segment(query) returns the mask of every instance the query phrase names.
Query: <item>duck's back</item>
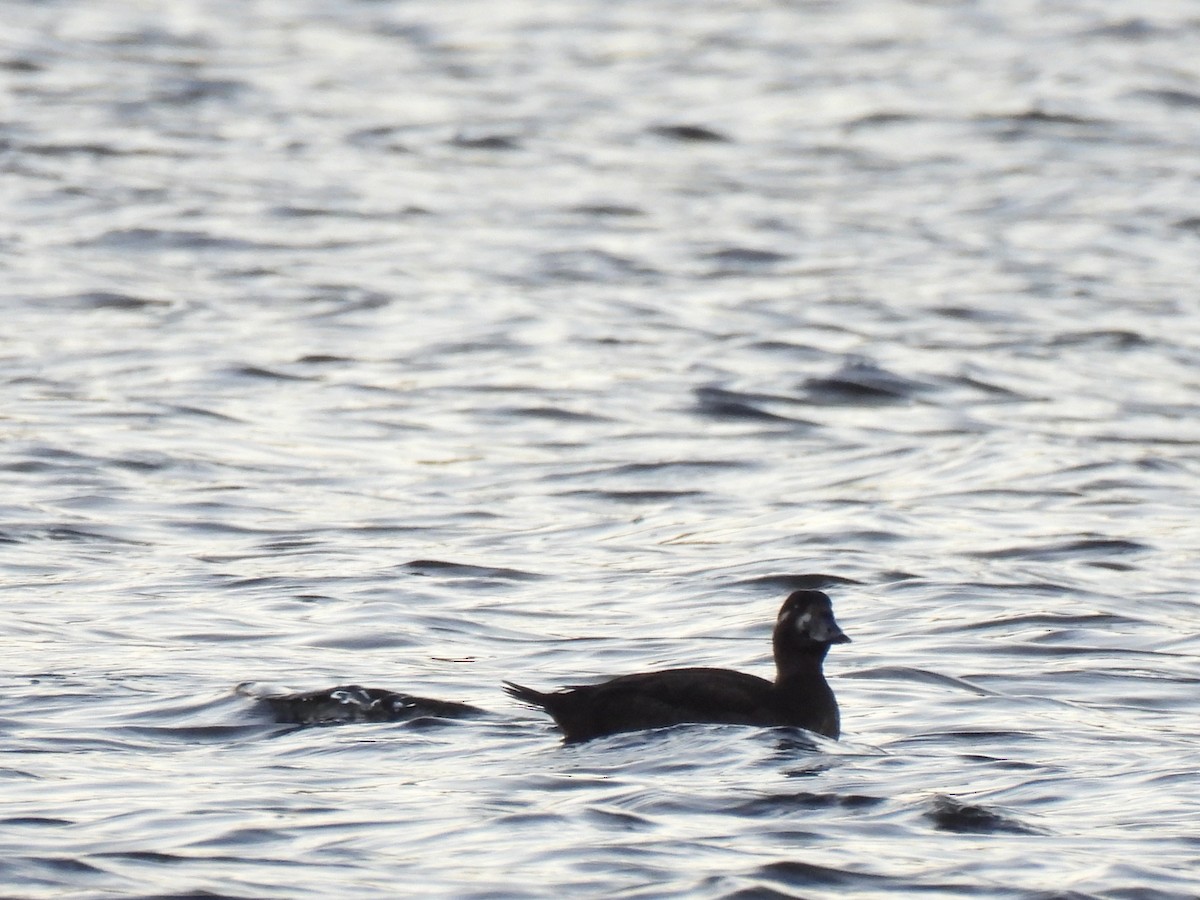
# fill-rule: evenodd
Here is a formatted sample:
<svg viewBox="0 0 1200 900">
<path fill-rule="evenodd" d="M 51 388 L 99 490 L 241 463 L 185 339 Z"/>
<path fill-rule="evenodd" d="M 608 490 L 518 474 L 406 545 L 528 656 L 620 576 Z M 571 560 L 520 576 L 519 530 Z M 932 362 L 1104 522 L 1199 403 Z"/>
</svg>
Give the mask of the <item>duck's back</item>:
<svg viewBox="0 0 1200 900">
<path fill-rule="evenodd" d="M 726 669 L 710 668 L 683 668 L 622 676 L 594 685 L 575 686 L 558 692 L 544 693 L 514 685 L 509 688 L 513 696 L 544 708 L 558 722 L 567 741 L 580 741 L 607 734 L 691 723 L 735 724 L 812 727 L 823 723 L 825 717 L 807 715 L 785 691 L 761 677 Z"/>
<path fill-rule="evenodd" d="M 333 688 L 302 693 L 259 696 L 268 706 L 277 722 L 303 725 L 360 722 L 395 722 L 427 717 L 436 718 L 459 718 L 481 714 L 482 710 L 467 704 L 415 696 L 378 688 L 367 688 L 356 685 L 344 685 Z"/>
</svg>

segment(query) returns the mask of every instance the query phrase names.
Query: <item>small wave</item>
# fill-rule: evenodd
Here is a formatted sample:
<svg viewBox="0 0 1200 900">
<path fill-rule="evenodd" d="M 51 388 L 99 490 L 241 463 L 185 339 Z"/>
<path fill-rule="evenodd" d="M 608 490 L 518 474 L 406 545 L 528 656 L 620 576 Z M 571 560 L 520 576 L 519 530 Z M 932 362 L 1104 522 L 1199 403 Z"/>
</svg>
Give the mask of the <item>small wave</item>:
<svg viewBox="0 0 1200 900">
<path fill-rule="evenodd" d="M 40 529 L 40 537 L 46 540 L 86 543 L 109 543 L 130 546 L 147 546 L 146 542 L 127 538 L 123 538 L 96 528 L 87 529 L 69 525 L 61 525 Z"/>
<path fill-rule="evenodd" d="M 494 414 L 504 416 L 513 416 L 563 422 L 601 422 L 606 421 L 605 417 L 593 413 L 576 411 L 554 406 L 529 406 L 527 407 L 501 407 L 493 410 Z"/>
<path fill-rule="evenodd" d="M 31 156 L 53 157 L 82 155 L 96 157 L 164 156 L 171 156 L 172 154 L 158 150 L 141 147 L 129 148 L 96 142 L 62 142 L 64 143 L 29 144 L 21 146 L 21 151 Z"/>
<path fill-rule="evenodd" d="M 780 861 L 766 864 L 758 869 L 753 877 L 789 887 L 828 887 L 857 888 L 877 887 L 893 883 L 896 887 L 907 886 L 902 880 L 872 873 L 856 872 L 850 870 L 798 861 Z"/>
<path fill-rule="evenodd" d="M 488 578 L 519 581 L 536 580 L 544 578 L 541 574 L 510 568 L 485 566 L 430 559 L 420 559 L 405 563 L 400 567 L 416 575 L 434 575 L 467 578 Z"/>
<path fill-rule="evenodd" d="M 974 120 L 985 127 L 995 127 L 994 138 L 1003 141 L 1013 141 L 1045 137 L 1051 134 L 1058 138 L 1073 137 L 1078 139 L 1097 140 L 1102 132 L 1112 128 L 1113 123 L 1108 120 L 1039 109 L 1031 109 L 1010 114 L 978 115 Z"/>
<path fill-rule="evenodd" d="M 200 418 L 229 423 L 240 423 L 241 419 L 224 413 L 198 406 L 186 405 L 173 405 L 167 408 L 171 412 L 190 417 Z"/>
<path fill-rule="evenodd" d="M 981 559 L 1023 559 L 1045 561 L 1069 558 L 1083 558 L 1097 556 L 1122 555 L 1150 551 L 1150 546 L 1131 540 L 1094 537 L 1035 545 L 1028 545 L 988 551 L 977 551 L 971 555 Z"/>
<path fill-rule="evenodd" d="M 603 474 L 622 475 L 656 475 L 660 473 L 694 469 L 702 472 L 723 469 L 738 469 L 753 468 L 756 464 L 750 460 L 695 459 L 697 460 L 680 459 L 663 461 L 631 463 L 623 464 L 600 470 Z"/>
<path fill-rule="evenodd" d="M 302 376 L 254 365 L 243 365 L 228 369 L 228 373 L 236 377 L 268 380 L 275 381 L 310 381 L 315 379 L 308 376 Z"/>
<path fill-rule="evenodd" d="M 498 132 L 471 133 L 464 132 L 456 135 L 447 142 L 452 146 L 464 149 L 492 151 L 513 151 L 521 148 L 521 142 L 515 135 Z"/>
<path fill-rule="evenodd" d="M 211 101 L 226 102 L 252 90 L 251 85 L 245 81 L 229 79 L 192 78 L 179 78 L 165 85 L 153 99 L 152 103 L 176 106 L 185 106 Z"/>
<path fill-rule="evenodd" d="M 817 405 L 860 405 L 889 403 L 909 401 L 921 394 L 932 390 L 934 385 L 909 379 L 868 363 L 854 363 L 841 368 L 835 375 L 807 379 L 802 386 L 802 394 L 805 402 Z"/>
<path fill-rule="evenodd" d="M 107 291 L 93 291 L 56 298 L 53 302 L 73 307 L 93 309 L 127 310 L 129 311 L 168 307 L 172 305 L 170 301 L 136 296 L 123 293 Z"/>
<path fill-rule="evenodd" d="M 752 577 L 734 582 L 735 585 L 744 585 L 770 588 L 781 592 L 805 589 L 815 589 L 820 590 L 841 585 L 857 585 L 863 583 L 855 579 L 822 573 L 792 575 L 784 574 Z"/>
<path fill-rule="evenodd" d="M 656 269 L 629 257 L 594 249 L 548 252 L 540 255 L 538 259 L 539 264 L 538 275 L 554 280 L 573 282 L 613 282 L 633 278 L 641 279 L 659 274 Z"/>
<path fill-rule="evenodd" d="M 42 826 L 53 827 L 59 827 L 75 824 L 72 820 L 53 817 L 37 816 L 17 816 L 0 819 L 0 825 L 13 826 L 31 826 L 38 827 Z"/>
<path fill-rule="evenodd" d="M 1108 329 L 1104 330 L 1075 331 L 1060 333 L 1050 340 L 1050 346 L 1058 347 L 1071 346 L 1091 346 L 1118 349 L 1126 349 L 1146 346 L 1151 343 L 1147 338 L 1138 332 L 1122 329 Z"/>
<path fill-rule="evenodd" d="M 712 386 L 699 387 L 694 391 L 696 398 L 695 411 L 704 416 L 721 420 L 738 420 L 808 426 L 816 427 L 814 423 L 772 412 L 761 407 L 763 403 L 775 401 L 784 402 L 791 402 L 789 398 L 745 393 Z"/>
<path fill-rule="evenodd" d="M 1069 626 L 1095 626 L 1110 627 L 1116 625 L 1133 624 L 1136 620 L 1129 617 L 1108 613 L 1062 614 L 1044 613 L 1007 616 L 974 623 L 959 623 L 949 627 L 932 630 L 947 632 L 971 631 L 1025 627 L 1059 629 Z M 1065 589 L 1062 593 L 1074 593 Z"/>
<path fill-rule="evenodd" d="M 729 247 L 707 253 L 706 258 L 723 265 L 739 267 L 767 266 L 784 262 L 791 258 L 788 254 L 773 251 L 744 247 Z"/>
<path fill-rule="evenodd" d="M 963 690 L 981 696 L 999 696 L 995 692 L 966 680 L 919 668 L 902 666 L 880 666 L 841 674 L 843 678 L 884 679 L 931 684 Z"/>
<path fill-rule="evenodd" d="M 798 812 L 833 808 L 848 809 L 869 809 L 885 803 L 885 798 L 858 794 L 845 794 L 800 791 L 792 793 L 776 793 L 754 798 L 735 807 L 733 811 L 739 815 L 769 817 L 794 815 Z"/>
<path fill-rule="evenodd" d="M 861 129 L 869 129 L 908 124 L 922 121 L 921 117 L 908 113 L 886 112 L 876 112 L 851 119 L 845 122 L 843 127 L 850 132 Z"/>
<path fill-rule="evenodd" d="M 609 217 L 628 218 L 646 216 L 646 211 L 638 207 L 619 204 L 601 204 L 587 204 L 571 207 L 568 211 L 581 215 L 597 217 Z"/>
<path fill-rule="evenodd" d="M 257 251 L 286 249 L 286 245 L 218 236 L 206 232 L 174 229 L 159 229 L 138 227 L 112 230 L 80 244 L 101 248 L 140 251 L 194 250 Z"/>
<path fill-rule="evenodd" d="M 674 141 L 686 143 L 728 143 L 732 140 L 723 133 L 709 127 L 692 124 L 671 124 L 655 126 L 648 129 L 651 134 Z"/>
<path fill-rule="evenodd" d="M 557 496 L 580 496 L 629 503 L 648 503 L 665 502 L 704 495 L 705 491 L 695 490 L 577 490 L 562 492 Z"/>
<path fill-rule="evenodd" d="M 1193 110 L 1200 109 L 1200 93 L 1175 89 L 1140 90 L 1134 94 L 1136 96 L 1152 100 L 1169 107 Z"/>
</svg>

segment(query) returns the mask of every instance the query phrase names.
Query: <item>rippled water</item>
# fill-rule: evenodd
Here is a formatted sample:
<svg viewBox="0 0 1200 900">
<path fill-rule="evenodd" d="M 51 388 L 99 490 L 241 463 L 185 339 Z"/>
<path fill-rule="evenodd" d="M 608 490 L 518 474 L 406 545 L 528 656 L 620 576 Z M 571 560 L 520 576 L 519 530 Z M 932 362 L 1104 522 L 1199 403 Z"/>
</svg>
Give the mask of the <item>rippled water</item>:
<svg viewBox="0 0 1200 900">
<path fill-rule="evenodd" d="M 1086 0 L 1012 2 L 520 3 L 11 1 L 3 4 L 3 256 L 2 545 L 5 611 L 0 895 L 27 897 L 837 897 L 1174 898 L 1200 895 L 1197 552 L 1200 457 L 1200 17 L 1189 3 Z M 769 631 L 781 597 L 796 583 L 825 584 L 853 644 L 834 648 L 826 667 L 842 706 L 844 740 L 812 748 L 784 732 L 690 726 L 563 747 L 549 721 L 500 693 L 503 677 L 542 687 L 666 665 L 719 665 L 770 674 Z M 353 681 L 477 704 L 492 712 L 484 721 L 303 728 L 276 725 L 234 686 L 249 680 L 304 690 Z"/>
</svg>

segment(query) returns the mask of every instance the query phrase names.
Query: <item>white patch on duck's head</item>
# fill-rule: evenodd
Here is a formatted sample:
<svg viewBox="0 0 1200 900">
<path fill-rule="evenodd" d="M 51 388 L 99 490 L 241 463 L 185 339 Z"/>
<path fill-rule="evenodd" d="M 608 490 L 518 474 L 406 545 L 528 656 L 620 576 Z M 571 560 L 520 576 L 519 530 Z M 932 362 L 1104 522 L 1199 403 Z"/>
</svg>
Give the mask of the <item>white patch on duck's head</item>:
<svg viewBox="0 0 1200 900">
<path fill-rule="evenodd" d="M 813 617 L 811 610 L 809 610 L 795 618 L 793 626 L 798 633 L 807 635 L 809 632 L 809 627 Z"/>
</svg>

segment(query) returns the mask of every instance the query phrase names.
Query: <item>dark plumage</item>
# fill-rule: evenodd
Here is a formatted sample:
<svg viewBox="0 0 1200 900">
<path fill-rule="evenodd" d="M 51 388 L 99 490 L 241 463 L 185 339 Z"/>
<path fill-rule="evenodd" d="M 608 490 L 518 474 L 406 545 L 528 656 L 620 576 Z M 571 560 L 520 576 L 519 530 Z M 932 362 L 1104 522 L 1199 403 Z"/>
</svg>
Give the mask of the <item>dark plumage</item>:
<svg viewBox="0 0 1200 900">
<path fill-rule="evenodd" d="M 714 723 L 799 727 L 836 739 L 841 731 L 837 702 L 823 675 L 822 664 L 831 644 L 850 642 L 834 620 L 829 597 L 818 590 L 800 590 L 789 595 L 781 609 L 772 635 L 777 678 L 774 682 L 752 675 L 720 668 L 685 668 L 620 676 L 599 684 L 576 686 L 553 692 L 543 692 L 505 681 L 509 695 L 547 711 L 564 732 L 564 741 L 582 741 L 609 734 L 687 723 Z"/>
<path fill-rule="evenodd" d="M 345 685 L 329 689 L 294 694 L 259 696 L 268 706 L 277 722 L 296 724 L 324 724 L 358 722 L 389 722 L 406 721 L 419 718 L 458 718 L 480 715 L 483 711 L 467 704 L 419 697 L 377 688 L 366 688 L 355 685 Z"/>
</svg>

